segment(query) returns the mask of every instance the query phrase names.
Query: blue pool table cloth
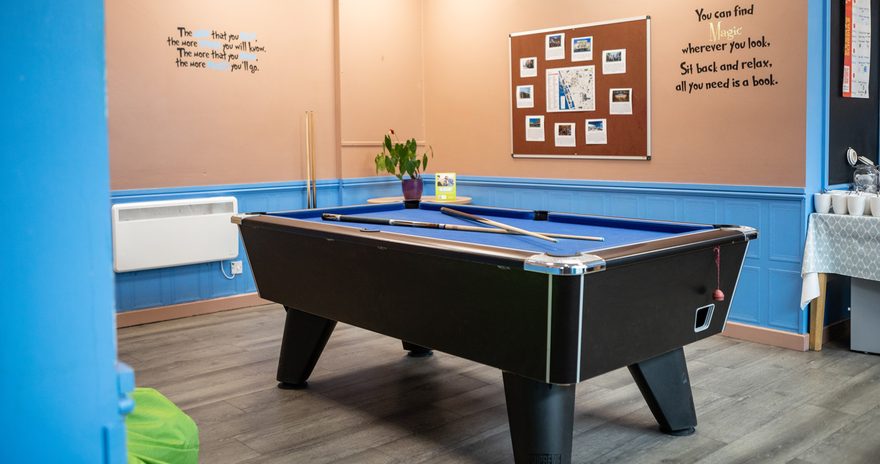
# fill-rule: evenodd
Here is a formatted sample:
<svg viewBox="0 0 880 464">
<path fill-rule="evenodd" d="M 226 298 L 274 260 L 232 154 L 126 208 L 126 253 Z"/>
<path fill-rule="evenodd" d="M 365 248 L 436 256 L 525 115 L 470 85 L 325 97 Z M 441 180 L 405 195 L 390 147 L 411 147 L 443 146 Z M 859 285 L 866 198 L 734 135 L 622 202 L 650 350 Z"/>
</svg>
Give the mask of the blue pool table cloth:
<svg viewBox="0 0 880 464">
<path fill-rule="evenodd" d="M 508 248 L 539 253 L 550 253 L 556 255 L 572 255 L 625 245 L 707 230 L 713 226 L 633 219 L 554 213 L 549 213 L 548 220 L 534 220 L 534 211 L 457 205 L 453 206 L 428 203 L 421 203 L 418 208 L 406 209 L 402 202 L 393 204 L 353 206 L 325 209 L 319 212 L 306 210 L 287 213 L 273 213 L 273 215 L 360 229 L 374 230 Z M 557 243 L 521 235 L 484 233 L 437 229 L 327 221 L 321 219 L 321 213 L 329 213 L 470 226 L 483 226 L 471 221 L 442 213 L 440 207 L 446 207 L 476 215 L 527 230 L 536 232 L 594 236 L 603 237 L 605 241 L 591 241 L 568 239 L 559 239 Z"/>
</svg>

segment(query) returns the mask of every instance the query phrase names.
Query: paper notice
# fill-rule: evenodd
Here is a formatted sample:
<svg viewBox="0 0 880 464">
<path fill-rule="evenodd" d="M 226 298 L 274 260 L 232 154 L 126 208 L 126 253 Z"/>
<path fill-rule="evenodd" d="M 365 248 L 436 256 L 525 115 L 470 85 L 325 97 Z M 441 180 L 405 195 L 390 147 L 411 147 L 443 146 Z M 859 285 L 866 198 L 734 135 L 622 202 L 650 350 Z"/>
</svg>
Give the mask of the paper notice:
<svg viewBox="0 0 880 464">
<path fill-rule="evenodd" d="M 842 89 L 843 97 L 866 99 L 870 97 L 869 91 L 871 60 L 871 40 L 872 36 L 871 25 L 871 2 L 867 0 L 846 0 L 845 6 L 844 41 L 844 64 Z"/>
<path fill-rule="evenodd" d="M 609 90 L 609 96 L 610 104 L 609 113 L 613 115 L 632 115 L 632 89 L 615 89 L 613 88 Z"/>
<path fill-rule="evenodd" d="M 534 108 L 534 85 L 521 85 L 516 87 L 516 94 L 517 108 Z"/>
<path fill-rule="evenodd" d="M 626 49 L 619 49 L 617 50 L 609 50 L 603 51 L 603 74 L 607 75 L 612 74 L 626 74 Z"/>
<path fill-rule="evenodd" d="M 572 38 L 571 51 L 571 62 L 588 61 L 593 61 L 593 36 L 585 37 Z"/>
<path fill-rule="evenodd" d="M 565 33 L 555 33 L 553 34 L 549 34 L 545 36 L 545 60 L 560 60 L 565 58 Z"/>
<path fill-rule="evenodd" d="M 537 57 L 528 57 L 526 58 L 520 58 L 520 78 L 537 77 Z"/>
<path fill-rule="evenodd" d="M 544 120 L 544 116 L 526 116 L 526 141 L 545 142 Z"/>
<path fill-rule="evenodd" d="M 556 123 L 554 128 L 555 140 L 555 146 L 560 147 L 576 147 L 576 127 L 575 123 Z"/>
<path fill-rule="evenodd" d="M 585 143 L 589 145 L 596 144 L 607 144 L 607 123 L 606 119 L 589 119 L 585 121 Z"/>
</svg>

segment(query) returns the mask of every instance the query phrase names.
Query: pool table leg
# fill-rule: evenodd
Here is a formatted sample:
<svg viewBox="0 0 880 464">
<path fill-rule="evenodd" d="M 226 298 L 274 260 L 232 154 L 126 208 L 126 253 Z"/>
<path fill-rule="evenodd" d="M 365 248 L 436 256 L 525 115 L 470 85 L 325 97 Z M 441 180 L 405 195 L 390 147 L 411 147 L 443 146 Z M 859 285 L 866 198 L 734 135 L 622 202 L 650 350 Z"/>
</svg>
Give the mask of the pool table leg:
<svg viewBox="0 0 880 464">
<path fill-rule="evenodd" d="M 628 366 L 633 377 L 660 426 L 661 431 L 668 434 L 681 436 L 693 434 L 697 423 L 691 388 L 683 348 L 679 348 L 639 363 Z"/>
<path fill-rule="evenodd" d="M 431 349 L 402 340 L 403 349 L 409 351 L 408 356 L 417 358 L 430 356 L 433 354 Z"/>
<path fill-rule="evenodd" d="M 533 380 L 508 372 L 503 372 L 503 377 L 511 437 L 514 452 L 515 464 L 538 463 L 571 464 L 575 391 L 576 385 L 556 385 Z"/>
<path fill-rule="evenodd" d="M 282 340 L 277 373 L 278 387 L 284 389 L 300 389 L 307 387 L 307 381 L 336 325 L 335 321 L 303 312 L 293 308 L 285 307 L 287 315 Z"/>
</svg>

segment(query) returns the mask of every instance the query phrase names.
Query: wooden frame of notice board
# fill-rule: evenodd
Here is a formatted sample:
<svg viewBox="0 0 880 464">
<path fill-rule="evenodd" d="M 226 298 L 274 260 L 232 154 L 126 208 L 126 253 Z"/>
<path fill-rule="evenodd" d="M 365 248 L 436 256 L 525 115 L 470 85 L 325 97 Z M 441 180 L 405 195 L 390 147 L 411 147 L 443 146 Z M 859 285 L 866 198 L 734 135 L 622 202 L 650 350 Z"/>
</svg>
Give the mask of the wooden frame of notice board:
<svg viewBox="0 0 880 464">
<path fill-rule="evenodd" d="M 651 59 L 650 16 L 623 19 L 514 33 L 509 35 L 510 72 L 511 156 L 515 158 L 636 160 L 651 160 Z M 603 73 L 604 53 L 624 50 L 625 73 L 608 66 L 614 74 Z M 616 98 L 626 98 L 628 88 L 632 114 L 611 114 L 611 89 L 617 89 Z M 562 58 L 548 59 L 550 36 L 564 34 L 562 42 L 564 50 Z M 570 137 L 561 146 L 556 143 L 556 123 L 574 125 L 573 143 Z M 558 103 L 547 100 L 549 80 L 559 92 Z M 591 120 L 591 129 L 599 131 L 599 138 L 594 137 L 587 143 L 587 120 Z M 527 86 L 531 86 L 531 107 L 521 107 L 518 103 L 528 104 L 530 100 L 519 97 L 529 95 Z M 541 119 L 543 140 L 538 139 L 537 117 Z M 574 55 L 573 39 L 578 39 L 578 54 Z M 593 57 L 585 53 L 584 43 L 588 43 Z M 530 68 L 526 63 L 534 58 Z M 592 85 L 592 102 L 589 90 Z M 603 135 L 606 143 L 600 143 Z"/>
</svg>

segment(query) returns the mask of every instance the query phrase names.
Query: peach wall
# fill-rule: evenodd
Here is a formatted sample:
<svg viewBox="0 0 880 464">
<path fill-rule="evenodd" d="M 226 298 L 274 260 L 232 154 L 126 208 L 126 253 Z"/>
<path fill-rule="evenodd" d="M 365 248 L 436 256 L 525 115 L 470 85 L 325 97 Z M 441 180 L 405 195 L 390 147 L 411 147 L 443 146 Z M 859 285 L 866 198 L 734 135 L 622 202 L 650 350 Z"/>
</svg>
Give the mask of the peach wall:
<svg viewBox="0 0 880 464">
<path fill-rule="evenodd" d="M 679 64 L 684 60 L 695 61 L 680 51 L 689 42 L 708 43 L 709 30 L 706 23 L 697 23 L 694 9 L 725 10 L 745 1 L 715 0 L 648 1 L 644 0 L 560 0 L 548 3 L 538 0 L 486 0 L 475 2 L 464 0 L 423 0 L 426 134 L 437 155 L 430 170 L 474 175 L 723 184 L 803 186 L 805 171 L 805 122 L 807 2 L 800 0 L 755 0 L 756 15 L 725 20 L 728 25 L 742 26 L 744 36 L 767 37 L 771 42 L 771 48 L 731 56 L 773 59 L 772 74 L 781 84 L 774 87 L 723 90 L 687 95 L 678 94 L 674 88 L 681 79 Z M 649 161 L 623 161 L 515 160 L 510 157 L 508 33 L 644 15 L 652 16 L 653 159 Z M 725 56 L 700 55 L 698 61 L 724 60 Z"/>
<path fill-rule="evenodd" d="M 361 177 L 375 175 L 372 157 L 381 150 L 381 140 L 390 127 L 402 138 L 414 138 L 423 142 L 425 134 L 423 96 L 422 41 L 422 9 L 420 0 L 339 0 L 340 117 L 341 123 L 342 177 Z"/>
<path fill-rule="evenodd" d="M 727 22 L 742 26 L 746 35 L 766 35 L 772 42 L 771 50 L 739 55 L 772 58 L 779 86 L 745 91 L 723 90 L 697 95 L 678 95 L 674 89 L 680 75 L 681 50 L 688 42 L 707 43 L 708 27 L 695 21 L 694 8 L 710 10 L 732 8 L 736 1 L 561 0 L 551 3 L 534 0 L 370 0 L 326 0 L 241 2 L 196 0 L 186 2 L 109 0 L 106 5 L 108 88 L 112 189 L 124 189 L 297 180 L 305 178 L 303 111 L 316 110 L 319 178 L 373 176 L 372 158 L 386 129 L 393 126 L 401 136 L 427 140 L 437 153 L 428 171 L 452 171 L 473 175 L 699 183 L 801 186 L 805 179 L 805 134 L 806 4 L 800 0 L 756 0 L 757 15 Z M 515 160 L 510 158 L 508 33 L 649 14 L 653 19 L 653 161 L 616 161 Z M 270 50 L 261 59 L 261 72 L 251 75 L 183 71 L 173 67 L 173 50 L 163 42 L 179 25 L 256 32 Z"/>
<path fill-rule="evenodd" d="M 318 178 L 337 177 L 336 88 L 334 8 L 333 0 L 266 0 L 247 2 L 224 0 L 152 1 L 112 0 L 106 1 L 106 33 L 111 179 L 112 189 L 127 189 L 294 180 L 305 178 L 303 123 L 305 110 L 315 111 L 317 124 Z M 174 66 L 175 50 L 165 44 L 166 37 L 175 33 L 178 26 L 256 33 L 259 42 L 268 48 L 259 60 L 260 71 L 254 74 L 178 69 Z"/>
</svg>

